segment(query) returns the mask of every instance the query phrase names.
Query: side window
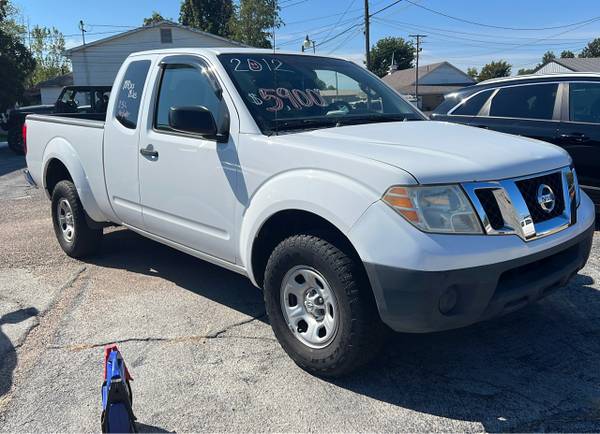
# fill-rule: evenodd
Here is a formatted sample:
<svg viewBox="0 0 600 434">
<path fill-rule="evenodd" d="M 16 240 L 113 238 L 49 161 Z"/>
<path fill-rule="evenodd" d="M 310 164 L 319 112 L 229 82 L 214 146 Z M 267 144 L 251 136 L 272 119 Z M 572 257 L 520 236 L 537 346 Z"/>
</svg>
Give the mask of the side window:
<svg viewBox="0 0 600 434">
<path fill-rule="evenodd" d="M 570 120 L 576 122 L 600 123 L 600 83 L 581 83 L 573 82 L 569 84 L 569 112 Z"/>
<path fill-rule="evenodd" d="M 462 103 L 451 113 L 452 115 L 473 116 L 477 115 L 492 93 L 494 91 L 491 89 L 489 90 L 483 91 L 473 96 Z"/>
<path fill-rule="evenodd" d="M 526 85 L 501 88 L 492 100 L 490 108 L 490 116 L 550 120 L 553 118 L 554 107 L 558 86 L 558 84 L 537 84 L 535 85 Z"/>
<path fill-rule="evenodd" d="M 151 63 L 149 60 L 142 60 L 131 62 L 126 71 L 122 82 L 118 90 L 116 109 L 116 118 L 121 124 L 127 128 L 134 129 L 137 127 L 138 117 L 142 95 L 146 79 Z"/>
<path fill-rule="evenodd" d="M 215 88 L 208 77 L 203 72 L 189 65 L 168 65 L 163 72 L 157 104 L 154 125 L 156 129 L 165 130 L 170 130 L 169 121 L 169 112 L 172 107 L 199 106 L 205 107 L 213 114 L 217 126 L 221 126 L 226 115 L 226 108 L 222 100 L 216 95 Z"/>
</svg>

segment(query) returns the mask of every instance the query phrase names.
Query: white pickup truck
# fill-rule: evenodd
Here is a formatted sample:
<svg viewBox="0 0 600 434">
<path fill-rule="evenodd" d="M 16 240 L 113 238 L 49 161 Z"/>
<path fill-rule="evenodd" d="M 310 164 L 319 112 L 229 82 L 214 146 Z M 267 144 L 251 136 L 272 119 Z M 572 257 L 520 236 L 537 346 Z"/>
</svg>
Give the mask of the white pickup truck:
<svg viewBox="0 0 600 434">
<path fill-rule="evenodd" d="M 247 277 L 262 289 L 272 329 L 284 349 L 300 367 L 323 376 L 340 376 L 366 362 L 379 349 L 386 328 L 406 332 L 429 332 L 464 326 L 518 309 L 562 286 L 584 266 L 590 251 L 595 217 L 593 204 L 579 188 L 570 157 L 560 148 L 534 140 L 453 124 L 429 121 L 415 108 L 363 67 L 341 59 L 249 49 L 185 49 L 134 53 L 124 62 L 117 76 L 104 122 L 57 116 L 29 115 L 26 124 L 28 179 L 48 192 L 57 240 L 68 255 L 79 258 L 98 252 L 105 225 L 116 224 Z"/>
</svg>

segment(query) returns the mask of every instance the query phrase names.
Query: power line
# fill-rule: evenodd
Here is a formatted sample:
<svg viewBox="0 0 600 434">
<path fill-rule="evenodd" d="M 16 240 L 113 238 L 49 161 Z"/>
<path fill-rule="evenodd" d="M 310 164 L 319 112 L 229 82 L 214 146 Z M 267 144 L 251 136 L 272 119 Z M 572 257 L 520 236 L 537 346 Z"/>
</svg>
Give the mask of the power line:
<svg viewBox="0 0 600 434">
<path fill-rule="evenodd" d="M 472 21 L 458 17 L 452 16 L 448 14 L 438 11 L 416 3 L 412 0 L 404 0 L 407 2 L 422 9 L 426 10 L 432 13 L 439 15 L 461 22 L 465 23 L 479 26 L 506 30 L 521 31 L 534 31 L 551 30 L 576 26 L 576 25 L 589 23 L 594 21 L 600 19 L 600 16 L 589 19 L 583 21 L 572 23 L 564 25 L 547 27 L 535 28 L 521 28 L 502 26 L 494 25 Z"/>
</svg>

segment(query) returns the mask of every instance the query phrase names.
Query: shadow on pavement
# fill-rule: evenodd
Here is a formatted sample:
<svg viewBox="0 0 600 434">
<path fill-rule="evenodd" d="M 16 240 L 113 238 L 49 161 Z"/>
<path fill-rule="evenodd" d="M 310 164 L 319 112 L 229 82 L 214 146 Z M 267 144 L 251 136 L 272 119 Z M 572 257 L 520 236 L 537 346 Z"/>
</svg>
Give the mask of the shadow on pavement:
<svg viewBox="0 0 600 434">
<path fill-rule="evenodd" d="M 371 365 L 349 377 L 331 382 L 337 386 L 389 404 L 441 417 L 481 423 L 486 431 L 600 431 L 600 292 L 593 287 L 593 278 L 579 274 L 569 285 L 537 303 L 508 316 L 462 329 L 434 334 L 392 334 L 382 355 Z M 261 293 L 243 277 L 144 238 L 128 230 L 116 230 L 105 234 L 103 253 L 92 261 L 99 265 L 162 277 L 186 289 L 250 316 L 260 316 L 265 311 Z"/>
<path fill-rule="evenodd" d="M 38 314 L 38 310 L 32 307 L 25 309 L 20 309 L 6 314 L 0 317 L 0 398 L 10 391 L 12 384 L 12 374 L 17 364 L 17 359 L 16 350 L 13 344 L 7 336 L 2 331 L 2 326 L 8 324 L 17 324 L 25 320 Z"/>
<path fill-rule="evenodd" d="M 96 257 L 88 259 L 87 261 L 104 267 L 122 269 L 141 274 L 161 277 L 176 284 L 180 287 L 190 291 L 249 316 L 258 317 L 263 321 L 267 321 L 263 317 L 265 309 L 261 291 L 254 287 L 247 278 L 181 252 L 143 237 L 130 230 L 118 229 L 104 234 L 102 252 Z"/>
<path fill-rule="evenodd" d="M 2 146 L 0 149 L 0 177 L 6 174 L 26 167 L 25 157 L 17 155 L 13 152 L 6 146 Z"/>
<path fill-rule="evenodd" d="M 348 378 L 332 381 L 336 385 L 387 403 L 425 413 L 452 419 L 480 422 L 487 432 L 521 432 L 542 431 L 599 432 L 600 425 L 600 291 L 591 287 L 593 281 L 589 276 L 579 275 L 568 286 L 538 303 L 505 317 L 458 330 L 426 335 L 410 334 L 395 334 L 391 337 L 383 354 L 371 367 Z"/>
<path fill-rule="evenodd" d="M 176 432 L 174 431 L 169 431 L 162 428 L 137 422 L 136 421 L 136 426 L 139 433 L 167 433 Z"/>
</svg>

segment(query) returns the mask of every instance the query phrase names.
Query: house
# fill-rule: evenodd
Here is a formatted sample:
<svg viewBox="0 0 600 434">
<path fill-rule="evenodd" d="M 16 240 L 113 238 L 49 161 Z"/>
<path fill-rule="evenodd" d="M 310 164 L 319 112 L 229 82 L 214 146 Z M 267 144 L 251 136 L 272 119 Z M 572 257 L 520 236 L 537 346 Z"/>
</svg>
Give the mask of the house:
<svg viewBox="0 0 600 434">
<path fill-rule="evenodd" d="M 553 73 L 587 72 L 596 72 L 600 73 L 600 58 L 556 58 L 537 69 L 534 73 L 538 75 Z"/>
<path fill-rule="evenodd" d="M 433 111 L 443 100 L 445 95 L 467 86 L 475 84 L 475 80 L 459 69 L 448 62 L 442 62 L 418 67 L 419 85 L 418 89 L 419 97 L 419 107 L 424 111 Z M 411 99 L 415 99 L 416 68 L 400 70 L 392 67 L 388 75 L 382 78 L 386 83 L 402 94 L 406 95 Z"/>
<path fill-rule="evenodd" d="M 211 47 L 232 47 L 244 45 L 234 41 L 169 21 L 163 21 L 158 23 L 138 28 L 66 50 L 65 55 L 72 61 L 73 79 L 73 85 L 112 85 L 122 63 L 130 53 L 147 50 L 186 47 L 194 48 Z"/>
<path fill-rule="evenodd" d="M 40 92 L 41 104 L 50 105 L 55 103 L 63 88 L 63 87 L 73 85 L 73 73 L 66 73 L 68 74 L 61 75 L 39 83 L 34 88 L 38 88 Z"/>
</svg>

